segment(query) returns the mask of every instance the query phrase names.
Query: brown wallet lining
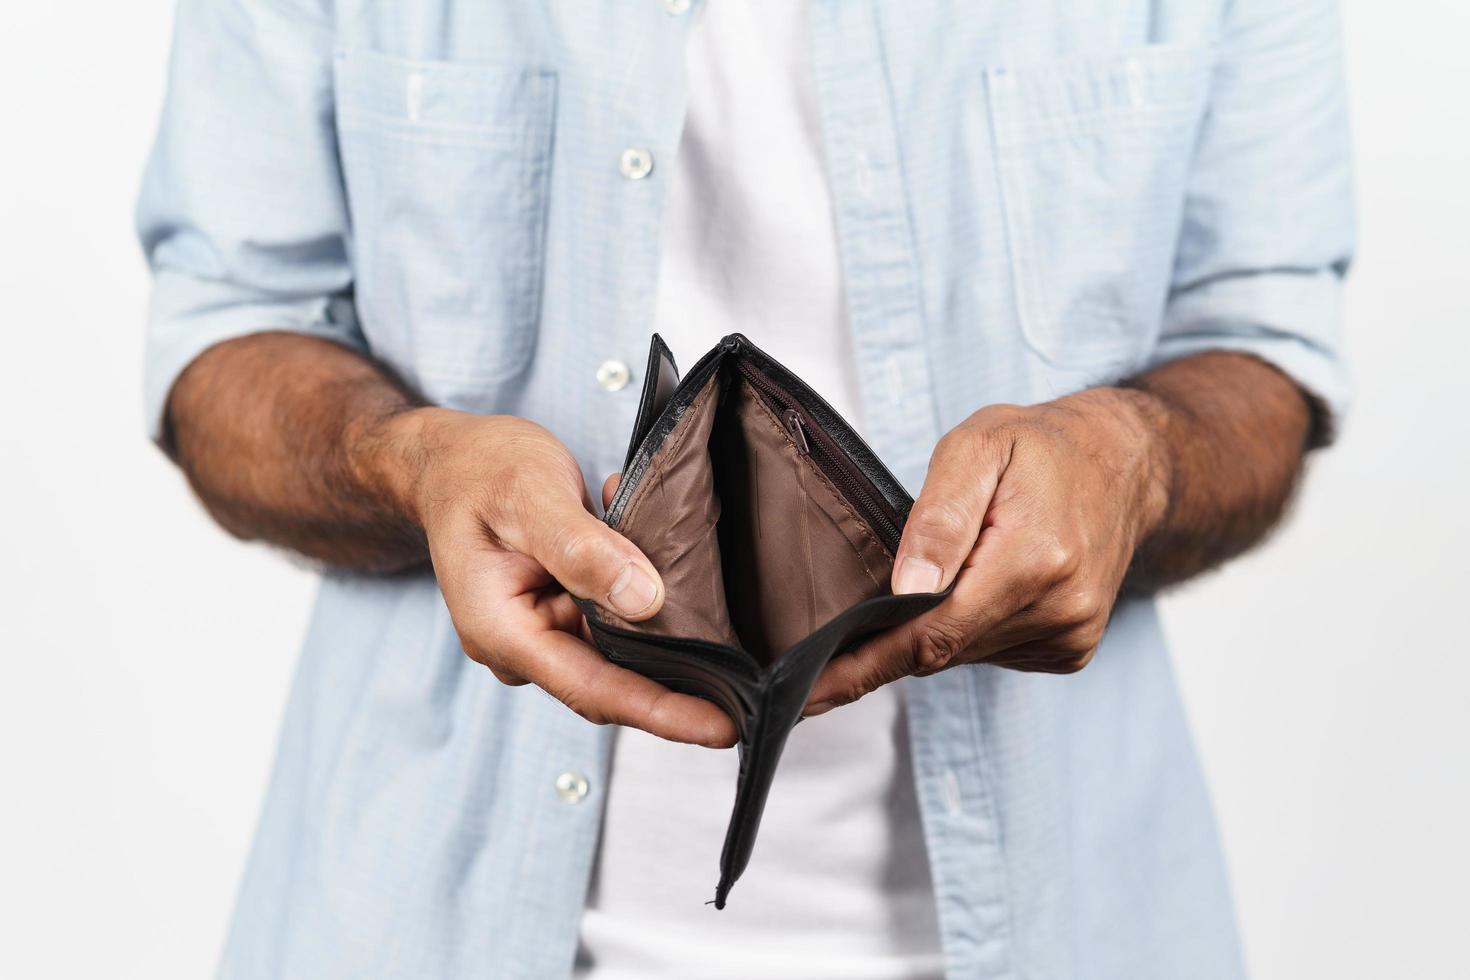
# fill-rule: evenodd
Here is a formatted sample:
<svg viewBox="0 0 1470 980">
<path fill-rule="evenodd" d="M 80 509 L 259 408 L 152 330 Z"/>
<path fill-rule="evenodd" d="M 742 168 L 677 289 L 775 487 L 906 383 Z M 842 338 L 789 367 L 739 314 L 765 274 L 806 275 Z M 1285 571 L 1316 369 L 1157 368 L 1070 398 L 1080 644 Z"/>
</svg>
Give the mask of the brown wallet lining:
<svg viewBox="0 0 1470 980">
<path fill-rule="evenodd" d="M 864 599 L 887 593 L 893 560 L 875 533 L 814 462 L 747 379 L 727 372 L 715 372 L 655 453 L 625 508 L 617 529 L 640 547 L 663 576 L 667 596 L 661 611 L 650 619 L 634 625 L 609 614 L 610 621 L 634 631 L 702 639 L 743 649 L 764 665 L 843 611 Z"/>
</svg>

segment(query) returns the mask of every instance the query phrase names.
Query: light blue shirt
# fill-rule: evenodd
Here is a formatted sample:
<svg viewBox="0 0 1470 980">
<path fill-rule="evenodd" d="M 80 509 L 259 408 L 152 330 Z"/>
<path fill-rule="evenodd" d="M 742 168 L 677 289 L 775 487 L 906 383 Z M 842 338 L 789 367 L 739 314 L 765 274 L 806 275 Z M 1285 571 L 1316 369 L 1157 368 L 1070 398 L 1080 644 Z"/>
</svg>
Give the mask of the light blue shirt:
<svg viewBox="0 0 1470 980">
<path fill-rule="evenodd" d="M 938 437 L 987 402 L 1034 403 L 1204 349 L 1245 350 L 1281 367 L 1339 415 L 1347 394 L 1339 352 L 1339 284 L 1352 247 L 1349 159 L 1335 4 L 1321 0 L 1078 0 L 1065 4 L 944 0 L 812 0 L 812 54 L 866 428 L 876 451 L 914 492 Z M 139 227 L 156 278 L 147 369 L 148 416 L 155 433 L 172 380 L 207 345 L 261 329 L 303 331 L 371 352 L 432 401 L 464 410 L 520 414 L 545 424 L 574 451 L 593 486 L 622 462 L 654 308 L 662 210 L 684 109 L 683 46 L 689 20 L 676 0 L 182 0 L 166 110 L 140 203 Z M 221 967 L 224 977 L 553 977 L 570 971 L 606 791 L 609 736 L 533 687 L 509 689 L 464 657 L 432 577 L 387 578 L 326 574 L 284 722 L 279 755 Z M 947 968 L 954 977 L 1226 978 L 1242 973 L 1215 827 L 1152 603 L 1121 604 L 1093 665 L 1067 678 L 968 666 L 907 684 L 915 774 Z M 670 789 L 666 812 L 706 805 Z M 607 364 L 634 366 L 625 387 Z"/>
</svg>

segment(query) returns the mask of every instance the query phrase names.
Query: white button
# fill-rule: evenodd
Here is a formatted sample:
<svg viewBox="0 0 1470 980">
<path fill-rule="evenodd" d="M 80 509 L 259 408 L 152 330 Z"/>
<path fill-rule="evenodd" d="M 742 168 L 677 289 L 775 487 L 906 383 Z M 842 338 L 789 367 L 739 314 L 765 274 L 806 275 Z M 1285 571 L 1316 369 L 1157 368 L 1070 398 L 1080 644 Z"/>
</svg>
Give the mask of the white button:
<svg viewBox="0 0 1470 980">
<path fill-rule="evenodd" d="M 1125 68 L 1129 98 L 1132 106 L 1137 107 L 1143 105 L 1147 100 L 1147 82 L 1142 64 L 1135 58 L 1130 58 L 1127 62 Z"/>
<path fill-rule="evenodd" d="M 622 154 L 620 160 L 620 171 L 623 176 L 631 180 L 641 180 L 648 176 L 653 168 L 653 159 L 649 150 L 639 147 L 633 147 L 625 150 Z"/>
<path fill-rule="evenodd" d="M 962 812 L 962 803 L 961 792 L 958 777 L 952 769 L 945 769 L 943 783 L 945 809 L 950 816 L 959 816 Z"/>
<path fill-rule="evenodd" d="M 425 76 L 418 72 L 413 72 L 407 78 L 405 88 L 406 113 L 410 121 L 419 121 L 421 117 L 424 98 Z"/>
<path fill-rule="evenodd" d="M 587 778 L 583 774 L 568 771 L 563 773 L 558 776 L 555 784 L 558 795 L 563 802 L 569 804 L 575 804 L 580 802 L 588 795 L 589 785 Z"/>
<path fill-rule="evenodd" d="M 681 15 L 687 12 L 691 6 L 691 0 L 665 0 L 665 6 L 668 13 L 673 16 Z"/>
<path fill-rule="evenodd" d="M 627 385 L 631 378 L 631 372 L 629 367 L 626 363 L 616 360 L 609 360 L 604 362 L 598 367 L 596 377 L 599 384 L 606 390 L 612 392 L 619 391 Z"/>
</svg>

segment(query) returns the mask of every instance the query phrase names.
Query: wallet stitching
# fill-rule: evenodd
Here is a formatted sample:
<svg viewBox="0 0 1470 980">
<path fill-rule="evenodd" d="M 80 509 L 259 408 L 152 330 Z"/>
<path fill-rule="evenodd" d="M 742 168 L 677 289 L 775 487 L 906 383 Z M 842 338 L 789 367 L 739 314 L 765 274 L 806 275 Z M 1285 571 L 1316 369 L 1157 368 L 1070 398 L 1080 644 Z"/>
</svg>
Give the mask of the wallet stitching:
<svg viewBox="0 0 1470 980">
<path fill-rule="evenodd" d="M 803 463 L 828 489 L 838 503 L 856 523 L 860 532 L 886 554 L 886 550 L 866 522 L 852 507 L 821 470 L 809 460 Z M 763 399 L 757 396 L 754 401 L 771 425 L 794 447 L 790 435 Z M 873 574 L 859 548 L 848 539 L 844 533 L 843 537 L 858 559 L 867 577 L 877 586 L 881 588 L 882 584 Z"/>
</svg>

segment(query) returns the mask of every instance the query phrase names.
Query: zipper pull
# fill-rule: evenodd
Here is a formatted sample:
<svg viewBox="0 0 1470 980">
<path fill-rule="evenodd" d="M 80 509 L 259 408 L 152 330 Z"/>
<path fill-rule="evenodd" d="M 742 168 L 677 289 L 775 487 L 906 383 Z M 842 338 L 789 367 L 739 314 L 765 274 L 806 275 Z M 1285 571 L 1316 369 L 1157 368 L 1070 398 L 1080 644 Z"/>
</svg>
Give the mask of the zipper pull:
<svg viewBox="0 0 1470 980">
<path fill-rule="evenodd" d="M 800 455 L 810 455 L 810 446 L 800 416 L 796 410 L 788 408 L 784 419 L 786 428 L 793 439 Z"/>
</svg>

